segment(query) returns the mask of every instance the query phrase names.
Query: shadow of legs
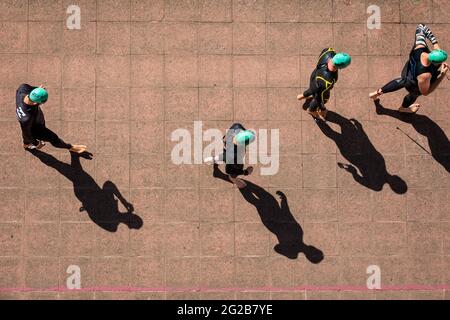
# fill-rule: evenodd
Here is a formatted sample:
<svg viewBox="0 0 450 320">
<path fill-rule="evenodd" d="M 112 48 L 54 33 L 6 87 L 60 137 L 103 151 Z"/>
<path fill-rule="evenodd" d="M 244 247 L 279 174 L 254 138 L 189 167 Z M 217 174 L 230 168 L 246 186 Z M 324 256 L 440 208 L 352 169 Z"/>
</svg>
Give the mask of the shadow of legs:
<svg viewBox="0 0 450 320">
<path fill-rule="evenodd" d="M 143 223 L 142 219 L 131 211 L 135 210 L 132 205 L 125 200 L 115 184 L 109 181 L 105 182 L 102 189 L 90 175 L 81 166 L 80 157 L 91 160 L 93 155 L 88 152 L 80 154 L 71 153 L 71 163 L 69 164 L 62 162 L 51 155 L 38 150 L 33 150 L 29 152 L 46 165 L 56 170 L 67 179 L 72 182 L 74 194 L 81 203 L 80 208 L 80 212 L 85 212 L 89 215 L 90 219 L 100 227 L 107 231 L 113 232 L 117 231 L 118 223 L 124 223 L 130 228 L 138 229 L 142 227 Z M 118 208 L 118 201 L 120 201 L 127 209 L 126 213 L 120 212 Z M 119 198 L 117 202 L 114 197 Z"/>
<path fill-rule="evenodd" d="M 416 143 L 420 148 L 425 149 L 427 153 L 431 153 L 432 157 L 448 172 L 450 172 L 450 142 L 444 130 L 435 122 L 425 115 L 417 114 L 406 114 L 390 109 L 385 108 L 380 101 L 375 101 L 376 113 L 380 115 L 386 115 L 408 124 L 412 125 L 416 132 L 425 137 L 426 137 L 430 151 L 429 151 L 417 141 L 406 133 L 399 129 L 404 134 L 414 143 Z"/>
<path fill-rule="evenodd" d="M 306 258 L 312 263 L 319 263 L 323 260 L 324 256 L 323 252 L 313 246 L 305 245 L 303 241 L 303 231 L 300 225 L 295 219 L 290 210 L 286 196 L 281 191 L 277 191 L 277 194 L 280 198 L 280 204 L 273 195 L 261 187 L 256 185 L 249 181 L 245 180 L 247 186 L 239 190 L 245 200 L 256 208 L 262 222 L 268 230 L 272 232 L 277 238 L 279 243 L 273 248 L 276 252 L 290 259 L 296 259 L 299 253 L 304 253 Z M 229 182 L 228 176 L 219 169 L 218 165 L 214 165 L 213 177 Z"/>
</svg>

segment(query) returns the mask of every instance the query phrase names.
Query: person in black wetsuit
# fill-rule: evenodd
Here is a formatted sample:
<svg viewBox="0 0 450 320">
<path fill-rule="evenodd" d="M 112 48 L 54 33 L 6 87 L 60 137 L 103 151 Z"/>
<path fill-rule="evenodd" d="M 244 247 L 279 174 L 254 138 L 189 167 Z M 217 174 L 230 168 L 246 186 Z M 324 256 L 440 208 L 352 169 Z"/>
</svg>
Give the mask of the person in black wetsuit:
<svg viewBox="0 0 450 320">
<path fill-rule="evenodd" d="M 21 126 L 23 141 L 23 146 L 25 150 L 40 149 L 46 145 L 43 141 L 50 142 L 54 147 L 66 149 L 76 153 L 82 153 L 87 150 L 85 145 L 76 145 L 68 144 L 58 137 L 59 136 L 46 127 L 44 115 L 39 105 L 46 102 L 48 98 L 48 92 L 44 86 L 34 87 L 27 84 L 21 84 L 16 92 L 16 116 Z"/>
<path fill-rule="evenodd" d="M 409 58 L 402 71 L 401 77 L 391 81 L 381 88 L 370 94 L 370 98 L 376 101 L 382 94 L 396 91 L 400 89 L 405 88 L 409 93 L 405 97 L 399 111 L 406 113 L 416 113 L 420 107 L 420 103 L 415 103 L 420 94 L 426 96 L 432 93 L 439 85 L 445 76 L 448 70 L 448 64 L 444 63 L 447 58 L 447 53 L 441 49 L 436 38 L 429 28 L 425 24 L 420 24 L 416 26 L 415 40 L 414 45 L 410 53 Z M 433 45 L 433 51 L 429 50 L 426 40 L 427 38 Z"/>
<path fill-rule="evenodd" d="M 351 62 L 351 57 L 345 53 L 338 53 L 332 48 L 324 48 L 319 57 L 317 65 L 310 77 L 310 86 L 304 93 L 297 96 L 298 101 L 306 99 L 306 101 L 303 106 L 303 109 L 308 111 L 315 119 L 325 120 L 327 111 L 325 105 L 328 101 L 330 97 L 330 92 L 335 84 L 338 80 L 338 69 L 342 69 L 348 66 Z"/>
<path fill-rule="evenodd" d="M 235 184 L 239 188 L 244 188 L 247 184 L 237 176 L 244 175 L 250 175 L 253 171 L 253 167 L 250 166 L 244 169 L 244 161 L 246 146 L 255 140 L 255 135 L 253 131 L 247 130 L 239 123 L 235 123 L 228 129 L 226 134 L 223 138 L 224 146 L 223 153 L 214 157 L 209 157 L 203 160 L 206 163 L 213 163 L 217 166 L 217 162 L 225 162 L 226 166 L 225 168 L 230 181 Z"/>
</svg>

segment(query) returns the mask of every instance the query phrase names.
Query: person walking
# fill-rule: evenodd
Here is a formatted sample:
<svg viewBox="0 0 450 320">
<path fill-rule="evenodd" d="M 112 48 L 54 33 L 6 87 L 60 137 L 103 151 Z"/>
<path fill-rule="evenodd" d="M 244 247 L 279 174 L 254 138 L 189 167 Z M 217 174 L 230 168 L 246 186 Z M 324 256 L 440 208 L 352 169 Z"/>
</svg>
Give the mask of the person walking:
<svg viewBox="0 0 450 320">
<path fill-rule="evenodd" d="M 203 160 L 206 163 L 212 163 L 216 166 L 218 162 L 225 162 L 225 171 L 228 175 L 229 180 L 233 183 L 240 189 L 246 187 L 246 182 L 237 177 L 242 175 L 247 176 L 253 172 L 253 167 L 250 166 L 244 169 L 244 159 L 247 146 L 254 141 L 256 137 L 253 131 L 245 129 L 241 123 L 235 123 L 228 129 L 226 134 L 223 138 L 224 146 L 223 153 L 214 157 L 209 157 Z"/>
<path fill-rule="evenodd" d="M 338 79 L 338 70 L 343 69 L 349 66 L 351 62 L 351 57 L 346 53 L 338 53 L 332 48 L 324 48 L 320 55 L 315 69 L 311 74 L 309 88 L 297 97 L 298 101 L 306 100 L 302 108 L 305 110 L 316 119 L 319 119 L 325 122 L 327 111 L 325 105 L 328 101 L 330 97 L 330 93 Z"/>
<path fill-rule="evenodd" d="M 441 49 L 436 38 L 427 25 L 419 24 L 416 28 L 414 45 L 410 53 L 408 62 L 405 64 L 400 77 L 391 81 L 375 92 L 370 93 L 369 97 L 375 101 L 378 101 L 380 96 L 386 93 L 394 92 L 403 88 L 407 89 L 408 93 L 404 98 L 402 104 L 398 111 L 405 113 L 415 113 L 420 109 L 420 104 L 415 102 L 420 95 L 429 96 L 439 85 L 444 78 L 449 68 L 445 62 L 448 56 L 447 52 Z M 431 52 L 428 46 L 426 40 L 427 38 L 432 44 L 434 48 Z"/>
<path fill-rule="evenodd" d="M 50 142 L 54 147 L 58 148 L 67 149 L 72 152 L 77 153 L 82 153 L 86 151 L 87 147 L 84 145 L 73 145 L 65 142 L 55 133 L 46 127 L 44 115 L 40 106 L 48 100 L 48 92 L 45 86 L 34 87 L 28 84 L 21 84 L 16 92 L 16 115 L 22 131 L 23 147 L 26 150 L 40 149 L 44 147 L 46 142 Z"/>
</svg>

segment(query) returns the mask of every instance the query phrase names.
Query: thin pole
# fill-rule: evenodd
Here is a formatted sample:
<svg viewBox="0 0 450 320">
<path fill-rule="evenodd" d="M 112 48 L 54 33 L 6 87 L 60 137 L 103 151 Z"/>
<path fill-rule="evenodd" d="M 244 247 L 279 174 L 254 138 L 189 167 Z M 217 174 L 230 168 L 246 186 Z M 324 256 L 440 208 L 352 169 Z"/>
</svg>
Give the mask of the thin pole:
<svg viewBox="0 0 450 320">
<path fill-rule="evenodd" d="M 407 136 L 407 137 L 420 147 L 422 149 L 430 155 L 433 155 L 430 152 L 421 145 L 415 140 L 408 135 L 408 134 L 398 127 L 395 129 L 397 129 Z"/>
</svg>

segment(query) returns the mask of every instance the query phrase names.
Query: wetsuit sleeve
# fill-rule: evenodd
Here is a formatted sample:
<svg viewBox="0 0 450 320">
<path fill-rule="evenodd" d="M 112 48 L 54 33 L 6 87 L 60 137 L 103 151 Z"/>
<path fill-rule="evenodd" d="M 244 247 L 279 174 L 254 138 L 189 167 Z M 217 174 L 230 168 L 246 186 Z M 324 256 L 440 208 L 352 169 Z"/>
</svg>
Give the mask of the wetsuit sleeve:
<svg viewBox="0 0 450 320">
<path fill-rule="evenodd" d="M 416 46 L 420 45 L 427 46 L 426 41 L 426 39 L 430 40 L 433 45 L 438 43 L 437 39 L 436 38 L 432 32 L 427 26 L 423 24 L 420 24 L 416 26 L 415 43 Z"/>
<path fill-rule="evenodd" d="M 316 86 L 312 87 L 311 87 L 304 91 L 303 95 L 304 97 L 308 97 L 316 94 L 319 92 L 320 92 L 320 88 Z"/>
</svg>

